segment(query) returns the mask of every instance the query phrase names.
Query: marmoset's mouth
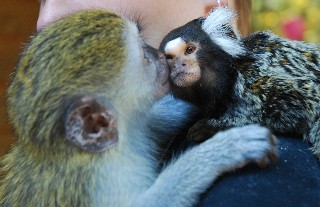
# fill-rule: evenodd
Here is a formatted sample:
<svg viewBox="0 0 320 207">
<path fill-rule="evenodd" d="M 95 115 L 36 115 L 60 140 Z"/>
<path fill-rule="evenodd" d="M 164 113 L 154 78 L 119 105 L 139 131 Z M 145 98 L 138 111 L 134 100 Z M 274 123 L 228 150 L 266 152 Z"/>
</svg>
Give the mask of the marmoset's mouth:
<svg viewBox="0 0 320 207">
<path fill-rule="evenodd" d="M 173 71 L 171 71 L 170 75 L 171 83 L 179 87 L 186 87 L 190 86 L 195 83 L 198 79 L 198 77 L 197 73 L 192 72 L 184 70 L 183 68 L 177 68 Z"/>
</svg>

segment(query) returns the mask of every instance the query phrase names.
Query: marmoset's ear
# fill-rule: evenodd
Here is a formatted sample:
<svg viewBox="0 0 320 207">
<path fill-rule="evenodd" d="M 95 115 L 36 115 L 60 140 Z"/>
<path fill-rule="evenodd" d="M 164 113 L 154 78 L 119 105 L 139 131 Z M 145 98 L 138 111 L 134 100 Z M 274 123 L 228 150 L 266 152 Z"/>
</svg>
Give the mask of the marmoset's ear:
<svg viewBox="0 0 320 207">
<path fill-rule="evenodd" d="M 109 148 L 113 145 L 118 142 L 118 137 L 116 120 L 116 116 L 111 106 L 101 105 L 96 99 L 89 96 L 81 96 L 74 99 L 72 103 L 67 112 L 65 120 L 65 126 L 66 138 L 72 143 L 82 149 L 86 151 L 93 152 L 99 152 Z"/>
<path fill-rule="evenodd" d="M 222 49 L 233 57 L 236 57 L 245 54 L 246 51 L 242 44 L 240 40 L 240 34 L 236 27 L 233 23 L 232 20 L 237 17 L 236 13 L 227 7 L 217 7 L 210 12 L 202 24 L 202 28 L 209 36 L 212 41 L 219 45 Z"/>
</svg>

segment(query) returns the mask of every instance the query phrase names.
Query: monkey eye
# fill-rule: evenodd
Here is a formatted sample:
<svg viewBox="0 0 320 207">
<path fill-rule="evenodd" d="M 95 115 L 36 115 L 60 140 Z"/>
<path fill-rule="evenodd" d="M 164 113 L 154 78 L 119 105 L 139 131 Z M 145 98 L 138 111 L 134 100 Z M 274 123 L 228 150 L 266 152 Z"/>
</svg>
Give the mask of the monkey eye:
<svg viewBox="0 0 320 207">
<path fill-rule="evenodd" d="M 196 50 L 196 46 L 192 45 L 190 45 L 186 48 L 185 53 L 187 54 L 191 54 Z"/>
</svg>

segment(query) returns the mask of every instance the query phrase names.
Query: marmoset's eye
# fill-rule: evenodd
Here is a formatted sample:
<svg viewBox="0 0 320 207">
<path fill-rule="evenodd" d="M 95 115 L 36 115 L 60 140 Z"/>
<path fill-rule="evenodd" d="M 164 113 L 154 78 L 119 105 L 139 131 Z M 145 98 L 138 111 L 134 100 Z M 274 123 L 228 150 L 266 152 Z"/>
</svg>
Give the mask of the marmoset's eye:
<svg viewBox="0 0 320 207">
<path fill-rule="evenodd" d="M 190 54 L 192 54 L 196 49 L 197 48 L 193 45 L 190 45 L 186 48 L 185 53 Z"/>
</svg>

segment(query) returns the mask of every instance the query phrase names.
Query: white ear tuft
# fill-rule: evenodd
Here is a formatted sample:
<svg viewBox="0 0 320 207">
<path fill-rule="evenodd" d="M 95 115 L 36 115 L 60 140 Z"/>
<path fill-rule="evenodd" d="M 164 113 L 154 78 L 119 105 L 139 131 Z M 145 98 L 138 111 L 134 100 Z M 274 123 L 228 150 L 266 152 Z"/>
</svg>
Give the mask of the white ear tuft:
<svg viewBox="0 0 320 207">
<path fill-rule="evenodd" d="M 232 22 L 233 19 L 237 17 L 236 13 L 227 7 L 223 7 L 221 6 L 211 11 L 208 16 L 204 21 L 202 25 L 202 29 L 208 34 L 213 41 L 217 44 L 226 52 L 235 57 L 245 53 L 245 49 L 242 45 L 240 41 L 239 32 L 235 27 Z M 235 36 L 229 34 L 231 30 Z"/>
<path fill-rule="evenodd" d="M 227 7 L 217 7 L 209 13 L 202 26 L 203 30 L 209 34 L 216 35 L 226 35 L 227 30 L 231 28 L 232 28 L 232 20 L 237 17 L 237 14 Z"/>
</svg>

